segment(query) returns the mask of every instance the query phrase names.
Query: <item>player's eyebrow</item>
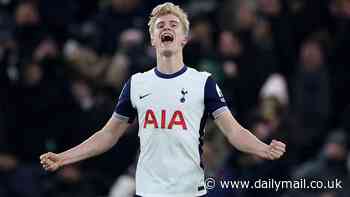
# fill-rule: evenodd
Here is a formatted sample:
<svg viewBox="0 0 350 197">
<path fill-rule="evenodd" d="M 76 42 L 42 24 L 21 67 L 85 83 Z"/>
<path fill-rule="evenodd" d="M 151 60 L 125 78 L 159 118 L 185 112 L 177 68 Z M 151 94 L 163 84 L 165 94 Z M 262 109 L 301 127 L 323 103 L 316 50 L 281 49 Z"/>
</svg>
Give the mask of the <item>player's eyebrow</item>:
<svg viewBox="0 0 350 197">
<path fill-rule="evenodd" d="M 157 22 L 156 26 L 162 25 L 166 22 L 162 21 L 158 21 L 160 22 Z"/>
<path fill-rule="evenodd" d="M 173 24 L 174 23 L 178 24 L 180 22 L 177 20 L 168 20 L 170 21 L 168 22 Z M 162 25 L 168 21 L 160 21 L 155 25 L 157 26 Z"/>
<path fill-rule="evenodd" d="M 175 20 L 171 20 L 168 22 L 173 23 L 179 23 L 179 21 Z"/>
</svg>

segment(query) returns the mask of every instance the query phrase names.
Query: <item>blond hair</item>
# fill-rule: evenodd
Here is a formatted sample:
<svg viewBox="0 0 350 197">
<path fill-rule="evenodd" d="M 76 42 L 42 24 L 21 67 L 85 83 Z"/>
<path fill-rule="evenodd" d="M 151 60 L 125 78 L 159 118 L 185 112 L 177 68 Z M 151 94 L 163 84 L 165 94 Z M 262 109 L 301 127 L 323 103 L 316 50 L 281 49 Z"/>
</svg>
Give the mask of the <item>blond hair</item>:
<svg viewBox="0 0 350 197">
<path fill-rule="evenodd" d="M 152 35 L 154 28 L 155 22 L 158 17 L 169 14 L 172 14 L 179 18 L 181 24 L 186 35 L 189 31 L 189 22 L 187 14 L 179 6 L 169 2 L 167 2 L 157 6 L 152 10 L 148 24 L 149 28 L 149 33 Z"/>
</svg>

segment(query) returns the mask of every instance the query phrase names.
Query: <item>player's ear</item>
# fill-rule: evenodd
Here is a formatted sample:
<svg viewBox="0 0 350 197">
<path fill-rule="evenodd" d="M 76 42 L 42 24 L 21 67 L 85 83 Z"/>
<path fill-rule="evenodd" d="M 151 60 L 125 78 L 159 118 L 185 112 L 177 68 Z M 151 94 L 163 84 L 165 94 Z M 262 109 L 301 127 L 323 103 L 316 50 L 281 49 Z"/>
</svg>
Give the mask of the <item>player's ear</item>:
<svg viewBox="0 0 350 197">
<path fill-rule="evenodd" d="M 186 45 L 189 39 L 189 38 L 188 34 L 186 34 L 181 42 L 181 45 L 184 46 Z"/>
<path fill-rule="evenodd" d="M 155 47 L 155 40 L 151 32 L 150 34 L 150 38 L 151 46 L 154 47 Z"/>
</svg>

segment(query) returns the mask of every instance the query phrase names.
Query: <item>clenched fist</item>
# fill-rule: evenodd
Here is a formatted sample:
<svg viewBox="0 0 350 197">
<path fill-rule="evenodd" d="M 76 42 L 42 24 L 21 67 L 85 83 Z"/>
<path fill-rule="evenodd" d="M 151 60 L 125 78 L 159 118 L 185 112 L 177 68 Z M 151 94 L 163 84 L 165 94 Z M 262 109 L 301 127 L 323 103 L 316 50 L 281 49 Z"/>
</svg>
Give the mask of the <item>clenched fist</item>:
<svg viewBox="0 0 350 197">
<path fill-rule="evenodd" d="M 265 159 L 274 160 L 279 159 L 286 151 L 286 145 L 282 142 L 275 140 L 271 140 L 273 141 L 269 144 L 264 152 L 265 152 L 265 155 L 263 156 Z"/>
<path fill-rule="evenodd" d="M 40 156 L 40 162 L 45 170 L 50 171 L 54 171 L 61 167 L 62 165 L 62 159 L 59 155 L 59 154 L 52 153 L 51 151 Z"/>
</svg>

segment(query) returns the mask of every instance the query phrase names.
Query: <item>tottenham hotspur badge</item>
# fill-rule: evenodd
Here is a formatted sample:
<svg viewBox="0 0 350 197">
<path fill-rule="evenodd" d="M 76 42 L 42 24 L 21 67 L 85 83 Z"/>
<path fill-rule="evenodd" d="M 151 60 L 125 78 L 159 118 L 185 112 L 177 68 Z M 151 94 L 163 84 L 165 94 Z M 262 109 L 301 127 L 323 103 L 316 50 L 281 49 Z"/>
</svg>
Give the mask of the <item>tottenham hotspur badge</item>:
<svg viewBox="0 0 350 197">
<path fill-rule="evenodd" d="M 181 103 L 184 103 L 186 101 L 185 96 L 188 92 L 188 91 L 183 88 L 182 89 L 181 91 L 182 97 L 180 100 Z"/>
</svg>

